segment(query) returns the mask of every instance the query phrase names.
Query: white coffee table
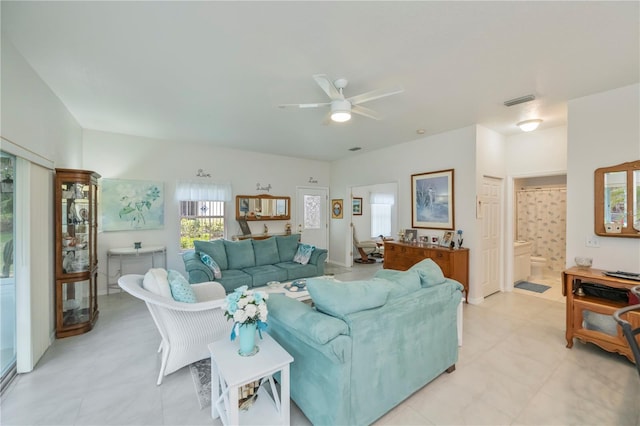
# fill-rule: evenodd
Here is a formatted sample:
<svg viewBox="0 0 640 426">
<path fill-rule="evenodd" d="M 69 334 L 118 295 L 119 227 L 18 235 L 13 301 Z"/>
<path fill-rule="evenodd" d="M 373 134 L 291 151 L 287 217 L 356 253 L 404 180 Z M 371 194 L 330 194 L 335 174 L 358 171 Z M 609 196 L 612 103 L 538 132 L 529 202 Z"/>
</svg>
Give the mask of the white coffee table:
<svg viewBox="0 0 640 426">
<path fill-rule="evenodd" d="M 238 341 L 233 342 L 225 338 L 207 345 L 211 356 L 211 414 L 214 419 L 219 417 L 224 425 L 255 424 L 277 424 L 290 425 L 290 403 L 289 370 L 293 357 L 265 332 L 262 332 L 263 339 L 256 337 L 256 343 L 259 347 L 259 352 L 253 356 L 245 357 L 238 354 L 239 345 Z M 239 390 L 243 385 L 253 382 L 264 378 L 263 383 L 258 392 L 258 397 L 248 411 L 240 411 L 238 406 Z M 272 375 L 280 371 L 280 390 L 279 394 Z M 270 386 L 271 395 L 264 387 Z"/>
<path fill-rule="evenodd" d="M 308 290 L 300 291 L 291 291 L 286 288 L 285 289 L 285 285 L 290 283 L 293 281 L 288 281 L 277 284 L 273 284 L 254 289 L 257 291 L 262 291 L 266 293 L 272 294 L 279 293 L 284 294 L 289 297 L 303 302 L 311 299 Z"/>
</svg>

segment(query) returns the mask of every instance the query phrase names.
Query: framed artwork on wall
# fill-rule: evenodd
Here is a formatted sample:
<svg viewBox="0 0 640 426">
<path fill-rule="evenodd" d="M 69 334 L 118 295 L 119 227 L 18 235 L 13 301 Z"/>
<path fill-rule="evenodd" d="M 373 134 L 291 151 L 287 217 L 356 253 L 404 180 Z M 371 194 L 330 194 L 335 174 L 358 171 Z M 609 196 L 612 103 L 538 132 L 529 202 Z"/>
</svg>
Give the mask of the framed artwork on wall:
<svg viewBox="0 0 640 426">
<path fill-rule="evenodd" d="M 415 174 L 411 175 L 412 223 L 412 228 L 447 229 L 454 230 L 454 169 L 449 169 L 440 171 Z"/>
<path fill-rule="evenodd" d="M 352 211 L 353 215 L 362 215 L 362 201 L 363 199 L 359 197 L 353 197 L 352 202 Z"/>
<path fill-rule="evenodd" d="M 116 179 L 102 179 L 100 185 L 102 216 L 102 231 L 117 231 L 162 229 L 164 225 L 164 188 L 162 182 Z"/>
<path fill-rule="evenodd" d="M 342 219 L 343 217 L 343 200 L 341 199 L 332 199 L 331 204 L 331 211 L 332 219 Z"/>
</svg>

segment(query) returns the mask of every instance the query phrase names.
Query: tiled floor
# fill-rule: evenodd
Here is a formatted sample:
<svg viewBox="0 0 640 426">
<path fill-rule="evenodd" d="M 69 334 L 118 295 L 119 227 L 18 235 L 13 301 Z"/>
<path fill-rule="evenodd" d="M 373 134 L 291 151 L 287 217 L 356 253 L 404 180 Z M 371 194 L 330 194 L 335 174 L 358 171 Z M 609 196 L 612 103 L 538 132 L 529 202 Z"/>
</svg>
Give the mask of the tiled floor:
<svg viewBox="0 0 640 426">
<path fill-rule="evenodd" d="M 633 365 L 621 356 L 605 352 L 594 346 L 577 343 L 567 350 L 564 335 L 564 303 L 514 292 L 494 294 L 481 305 L 465 305 L 464 341 L 455 373 L 442 375 L 413 395 L 378 421 L 379 425 L 482 424 L 583 425 L 640 425 L 640 379 Z M 21 375 L 5 394 L 0 407 L 0 425 L 203 425 L 220 424 L 211 419 L 209 409 L 200 410 L 189 371 L 187 367 L 166 377 L 161 387 L 155 385 L 159 362 L 157 354 L 158 334 L 144 305 L 126 294 L 115 294 L 100 298 L 100 318 L 94 330 L 84 335 L 55 341 L 32 373 Z M 379 265 L 358 265 L 349 272 L 340 267 L 328 268 L 338 279 L 346 281 L 370 277 Z M 292 424 L 307 425 L 309 420 L 292 404 Z"/>
<path fill-rule="evenodd" d="M 514 292 L 521 294 L 528 295 L 558 302 L 563 303 L 565 302 L 565 298 L 562 294 L 561 272 L 552 273 L 551 271 L 540 277 L 531 277 L 528 281 L 533 283 L 546 285 L 552 287 L 542 293 L 538 293 L 527 290 L 520 289 L 514 287 Z"/>
</svg>

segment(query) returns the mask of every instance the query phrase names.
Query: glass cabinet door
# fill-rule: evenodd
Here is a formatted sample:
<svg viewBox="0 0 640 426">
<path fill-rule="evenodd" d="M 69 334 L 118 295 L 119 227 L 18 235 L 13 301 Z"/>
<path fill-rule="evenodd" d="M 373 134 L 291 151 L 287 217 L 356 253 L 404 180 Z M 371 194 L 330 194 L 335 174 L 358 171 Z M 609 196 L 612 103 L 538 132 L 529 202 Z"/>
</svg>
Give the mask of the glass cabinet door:
<svg viewBox="0 0 640 426">
<path fill-rule="evenodd" d="M 68 274 L 82 272 L 88 272 L 90 267 L 90 260 L 89 249 L 91 241 L 89 214 L 90 214 L 89 197 L 89 186 L 80 182 L 63 182 L 61 186 L 62 197 L 61 202 L 62 220 L 60 224 L 62 239 L 62 248 L 61 265 L 63 273 Z"/>
</svg>

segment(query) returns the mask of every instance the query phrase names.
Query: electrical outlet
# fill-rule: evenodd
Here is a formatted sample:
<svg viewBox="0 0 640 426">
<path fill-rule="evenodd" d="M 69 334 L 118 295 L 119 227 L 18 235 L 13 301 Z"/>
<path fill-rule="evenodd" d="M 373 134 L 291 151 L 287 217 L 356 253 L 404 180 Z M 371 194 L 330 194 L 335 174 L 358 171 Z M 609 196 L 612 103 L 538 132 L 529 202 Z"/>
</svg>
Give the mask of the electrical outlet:
<svg viewBox="0 0 640 426">
<path fill-rule="evenodd" d="M 600 247 L 599 240 L 597 236 L 593 235 L 592 236 L 588 236 L 586 240 L 586 245 L 587 247 L 598 248 Z"/>
</svg>

